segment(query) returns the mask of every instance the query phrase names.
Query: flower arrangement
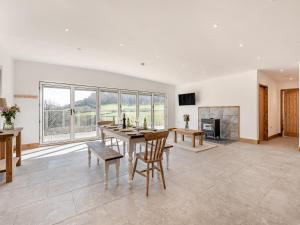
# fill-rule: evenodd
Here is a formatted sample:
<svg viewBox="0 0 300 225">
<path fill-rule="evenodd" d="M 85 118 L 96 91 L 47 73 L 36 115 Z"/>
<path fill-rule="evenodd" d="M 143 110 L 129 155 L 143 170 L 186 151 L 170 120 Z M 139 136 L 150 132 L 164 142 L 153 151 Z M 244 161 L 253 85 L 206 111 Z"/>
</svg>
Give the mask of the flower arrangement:
<svg viewBox="0 0 300 225">
<path fill-rule="evenodd" d="M 185 129 L 189 129 L 189 127 L 190 115 L 189 114 L 185 114 L 184 113 L 183 118 L 185 122 Z"/>
<path fill-rule="evenodd" d="M 5 121 L 3 129 L 14 129 L 14 125 L 13 121 L 16 117 L 17 112 L 20 112 L 20 108 L 16 105 L 13 105 L 15 106 L 1 108 L 0 110 L 1 112 L 1 116 L 5 118 Z"/>
</svg>

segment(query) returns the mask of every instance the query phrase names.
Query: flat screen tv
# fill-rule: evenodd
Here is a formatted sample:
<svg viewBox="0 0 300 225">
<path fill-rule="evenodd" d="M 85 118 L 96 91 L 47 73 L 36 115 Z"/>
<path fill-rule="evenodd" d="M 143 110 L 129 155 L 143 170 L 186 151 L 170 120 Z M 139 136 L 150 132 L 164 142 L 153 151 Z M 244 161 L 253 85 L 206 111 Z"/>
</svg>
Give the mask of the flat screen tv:
<svg viewBox="0 0 300 225">
<path fill-rule="evenodd" d="M 186 94 L 182 94 L 178 95 L 179 99 L 179 104 L 180 106 L 185 105 L 195 105 L 195 93 L 188 93 Z"/>
</svg>

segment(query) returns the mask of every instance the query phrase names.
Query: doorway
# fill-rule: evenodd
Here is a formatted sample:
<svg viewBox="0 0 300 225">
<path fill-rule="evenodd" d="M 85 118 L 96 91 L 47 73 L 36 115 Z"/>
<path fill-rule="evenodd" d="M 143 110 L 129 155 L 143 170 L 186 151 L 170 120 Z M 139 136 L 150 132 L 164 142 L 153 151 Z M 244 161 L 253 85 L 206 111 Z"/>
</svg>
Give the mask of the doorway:
<svg viewBox="0 0 300 225">
<path fill-rule="evenodd" d="M 263 85 L 259 85 L 259 141 L 264 141 L 268 140 L 268 87 Z"/>
<path fill-rule="evenodd" d="M 299 124 L 298 120 L 299 114 L 299 89 L 284 89 L 286 90 L 281 90 L 281 132 L 283 136 L 298 137 L 299 131 Z"/>
<path fill-rule="evenodd" d="M 70 141 L 87 138 L 95 138 L 97 135 L 96 127 L 97 115 L 97 88 L 84 87 L 72 85 L 54 84 L 41 84 L 41 122 L 42 120 L 41 129 L 41 143 L 52 143 Z"/>
</svg>

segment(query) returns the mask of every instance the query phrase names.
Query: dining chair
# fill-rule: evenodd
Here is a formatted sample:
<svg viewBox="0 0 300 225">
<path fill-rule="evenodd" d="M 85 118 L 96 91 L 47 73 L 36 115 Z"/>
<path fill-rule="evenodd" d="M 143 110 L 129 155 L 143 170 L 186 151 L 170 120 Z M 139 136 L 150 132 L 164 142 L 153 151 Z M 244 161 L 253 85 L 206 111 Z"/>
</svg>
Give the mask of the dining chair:
<svg viewBox="0 0 300 225">
<path fill-rule="evenodd" d="M 162 131 L 158 132 L 152 133 L 147 133 L 144 135 L 145 141 L 145 151 L 140 153 L 137 153 L 135 157 L 132 179 L 134 178 L 135 172 L 145 177 L 146 177 L 146 196 L 148 196 L 149 190 L 149 182 L 150 170 L 152 173 L 152 178 L 154 175 L 154 170 L 157 170 L 161 175 L 164 189 L 166 189 L 164 174 L 162 162 L 163 160 L 163 156 L 165 144 L 168 136 L 169 131 Z M 139 160 L 146 164 L 147 164 L 147 168 L 141 171 L 137 171 L 137 165 Z M 159 167 L 155 166 L 155 162 L 159 166 Z M 146 171 L 146 175 L 144 174 Z"/>
<path fill-rule="evenodd" d="M 112 149 L 114 147 L 112 146 L 117 146 L 118 151 L 120 154 L 120 149 L 118 139 L 112 136 L 105 135 L 104 140 L 104 144 L 106 144 L 106 140 L 110 140 L 110 145 Z M 99 121 L 98 124 L 98 126 L 111 125 L 113 124 L 113 121 Z M 115 139 L 116 140 L 116 144 L 114 144 L 113 140 Z"/>
</svg>

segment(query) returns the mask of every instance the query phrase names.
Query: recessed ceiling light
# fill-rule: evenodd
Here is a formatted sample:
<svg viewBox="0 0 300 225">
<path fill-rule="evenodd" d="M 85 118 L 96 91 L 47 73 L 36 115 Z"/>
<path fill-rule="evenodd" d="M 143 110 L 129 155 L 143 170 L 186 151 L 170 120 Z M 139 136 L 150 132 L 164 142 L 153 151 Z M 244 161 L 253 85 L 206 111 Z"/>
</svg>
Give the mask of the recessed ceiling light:
<svg viewBox="0 0 300 225">
<path fill-rule="evenodd" d="M 284 73 L 284 69 L 280 69 L 281 74 L 283 71 Z"/>
<path fill-rule="evenodd" d="M 69 32 L 69 28 L 65 28 L 65 32 Z"/>
<path fill-rule="evenodd" d="M 122 43 L 120 43 L 119 46 L 122 47 L 125 45 Z"/>
<path fill-rule="evenodd" d="M 145 66 L 145 63 L 143 62 L 139 65 L 144 66 Z"/>
<path fill-rule="evenodd" d="M 214 24 L 213 27 L 214 29 L 215 27 L 215 29 L 219 27 L 219 25 L 218 24 Z"/>
<path fill-rule="evenodd" d="M 76 49 L 79 51 L 83 50 L 79 47 Z"/>
<path fill-rule="evenodd" d="M 256 56 L 257 60 L 261 60 L 261 56 L 257 56 L 257 58 Z"/>
<path fill-rule="evenodd" d="M 245 44 L 241 43 L 239 45 L 240 48 L 244 47 L 244 45 Z"/>
<path fill-rule="evenodd" d="M 158 59 L 161 57 L 158 55 L 156 55 L 155 58 Z"/>
<path fill-rule="evenodd" d="M 289 77 L 290 82 L 291 81 L 295 79 L 293 77 Z"/>
</svg>

